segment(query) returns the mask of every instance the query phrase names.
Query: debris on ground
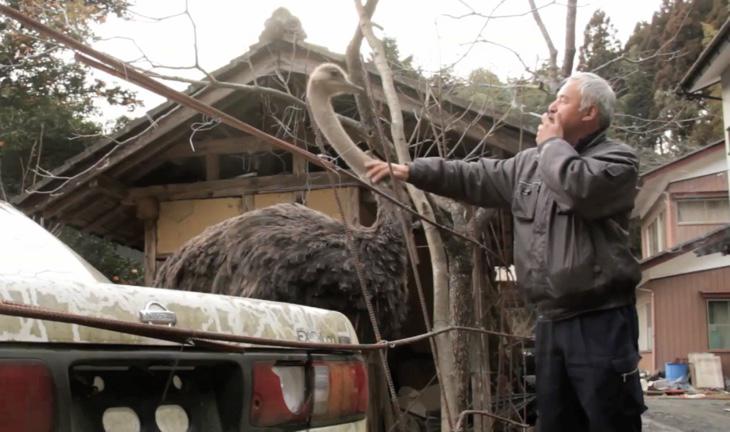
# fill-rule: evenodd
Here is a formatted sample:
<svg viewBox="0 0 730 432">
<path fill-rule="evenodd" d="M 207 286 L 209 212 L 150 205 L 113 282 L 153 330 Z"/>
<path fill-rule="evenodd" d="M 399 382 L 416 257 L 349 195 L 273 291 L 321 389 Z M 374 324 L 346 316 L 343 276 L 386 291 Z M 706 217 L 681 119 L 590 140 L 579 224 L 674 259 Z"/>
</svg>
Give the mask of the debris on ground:
<svg viewBox="0 0 730 432">
<path fill-rule="evenodd" d="M 689 366 L 693 384 L 699 388 L 707 388 L 724 389 L 725 384 L 723 375 L 721 359 L 716 354 L 710 353 L 689 353 Z"/>
<path fill-rule="evenodd" d="M 688 359 L 679 360 L 675 363 L 666 363 L 667 370 L 658 372 L 651 376 L 647 371 L 640 371 L 640 380 L 643 392 L 648 396 L 671 396 L 689 399 L 702 399 L 706 398 L 719 399 L 730 399 L 730 392 L 725 391 L 725 384 L 720 357 L 712 353 L 689 353 Z"/>
</svg>

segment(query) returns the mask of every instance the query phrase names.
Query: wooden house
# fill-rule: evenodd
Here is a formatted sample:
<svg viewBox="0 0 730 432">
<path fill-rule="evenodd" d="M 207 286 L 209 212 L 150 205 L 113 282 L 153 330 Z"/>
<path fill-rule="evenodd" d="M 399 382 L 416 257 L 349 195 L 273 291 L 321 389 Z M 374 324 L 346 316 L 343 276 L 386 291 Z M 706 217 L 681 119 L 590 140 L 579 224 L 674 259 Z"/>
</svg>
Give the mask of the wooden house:
<svg viewBox="0 0 730 432">
<path fill-rule="evenodd" d="M 641 189 L 636 201 L 635 215 L 641 222 L 642 260 L 642 280 L 637 291 L 637 310 L 639 318 L 639 345 L 642 357 L 640 367 L 650 371 L 664 370 L 666 362 L 687 361 L 690 352 L 713 352 L 721 357 L 725 377 L 730 375 L 730 257 L 716 253 L 704 255 L 696 253 L 698 248 L 723 236 L 730 221 L 730 210 L 724 140 L 720 140 L 683 157 L 643 174 Z"/>
<path fill-rule="evenodd" d="M 215 126 L 193 110 L 167 101 L 112 136 L 101 140 L 54 171 L 55 177 L 45 179 L 15 200 L 15 205 L 29 214 L 64 223 L 145 252 L 145 282 L 151 283 L 158 263 L 186 241 L 210 225 L 243 212 L 277 203 L 298 201 L 332 216 L 341 217 L 333 195 L 338 189 L 349 221 L 368 223 L 373 214 L 362 191 L 352 182 L 332 178 L 328 173 L 298 157 L 276 149 L 268 143 L 224 125 Z M 259 43 L 251 46 L 249 51 L 212 73 L 216 80 L 235 84 L 218 86 L 193 85 L 186 92 L 256 127 L 316 153 L 320 153 L 302 100 L 308 73 L 323 62 L 344 63 L 344 56 L 298 39 L 302 33 L 266 29 Z M 407 134 L 434 127 L 441 130 L 447 143 L 461 142 L 452 157 L 463 156 L 476 150 L 480 154 L 503 158 L 534 144 L 534 136 L 530 129 L 504 121 L 498 116 L 472 107 L 465 101 L 449 97 L 437 108 L 431 102 L 424 104 L 426 87 L 415 79 L 399 78 L 397 84 L 406 120 Z M 343 97 L 334 103 L 345 119 L 345 126 L 355 138 L 361 134 L 352 97 Z M 424 138 L 414 153 L 423 155 L 435 152 L 434 139 Z M 368 69 L 376 84 L 373 89 L 374 97 L 382 102 L 383 96 L 374 69 Z M 235 88 L 236 84 L 245 84 L 247 88 Z"/>
</svg>

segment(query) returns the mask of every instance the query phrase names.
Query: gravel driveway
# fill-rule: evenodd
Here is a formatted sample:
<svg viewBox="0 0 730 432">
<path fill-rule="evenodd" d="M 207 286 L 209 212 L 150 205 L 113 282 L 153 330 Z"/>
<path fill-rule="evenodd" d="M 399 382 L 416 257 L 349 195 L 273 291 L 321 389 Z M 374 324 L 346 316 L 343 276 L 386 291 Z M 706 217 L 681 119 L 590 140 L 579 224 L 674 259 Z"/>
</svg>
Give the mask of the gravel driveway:
<svg viewBox="0 0 730 432">
<path fill-rule="evenodd" d="M 678 398 L 646 397 L 645 402 L 649 409 L 643 416 L 643 432 L 730 432 L 730 412 L 724 410 L 730 408 L 730 400 L 684 399 Z"/>
</svg>

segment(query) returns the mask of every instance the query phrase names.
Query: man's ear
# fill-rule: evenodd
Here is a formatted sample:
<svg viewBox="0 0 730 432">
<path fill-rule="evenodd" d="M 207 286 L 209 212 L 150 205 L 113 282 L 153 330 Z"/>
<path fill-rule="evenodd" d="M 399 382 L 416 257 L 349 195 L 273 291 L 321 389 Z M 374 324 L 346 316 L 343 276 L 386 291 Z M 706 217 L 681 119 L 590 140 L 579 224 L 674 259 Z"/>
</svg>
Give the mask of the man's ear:
<svg viewBox="0 0 730 432">
<path fill-rule="evenodd" d="M 585 111 L 585 115 L 582 118 L 583 121 L 591 121 L 598 118 L 598 110 L 596 106 L 592 105 Z"/>
</svg>

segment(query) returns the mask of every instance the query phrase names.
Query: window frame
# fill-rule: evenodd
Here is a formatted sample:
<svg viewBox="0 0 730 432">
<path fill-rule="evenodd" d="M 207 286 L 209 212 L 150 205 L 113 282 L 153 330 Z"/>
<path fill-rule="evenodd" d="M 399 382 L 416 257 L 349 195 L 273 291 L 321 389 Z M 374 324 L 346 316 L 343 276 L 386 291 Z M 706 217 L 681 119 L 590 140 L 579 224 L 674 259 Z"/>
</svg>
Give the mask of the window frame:
<svg viewBox="0 0 730 432">
<path fill-rule="evenodd" d="M 707 317 L 706 321 L 707 325 L 707 343 L 708 351 L 713 352 L 730 352 L 730 322 L 723 324 L 714 324 L 710 322 L 710 302 L 720 302 L 725 303 L 728 310 L 728 317 L 730 317 L 730 296 L 720 295 L 717 296 L 705 295 L 706 307 L 706 313 Z M 727 338 L 728 342 L 727 346 L 721 347 L 711 347 L 710 327 L 711 325 L 718 326 L 716 325 L 724 326 L 727 330 L 728 336 Z"/>
<path fill-rule="evenodd" d="M 648 301 L 643 303 L 637 304 L 637 316 L 640 324 L 639 331 L 639 352 L 649 353 L 653 352 L 654 331 L 653 326 L 652 301 Z M 642 339 L 642 334 L 646 334 Z M 642 346 L 642 341 L 644 342 L 644 346 Z M 643 309 L 643 311 L 639 309 Z"/>
<path fill-rule="evenodd" d="M 705 214 L 707 211 L 707 202 L 714 201 L 720 201 L 728 203 L 728 208 L 730 211 L 730 200 L 725 196 L 707 196 L 703 197 L 684 197 L 675 199 L 676 217 L 676 222 L 678 226 L 705 225 L 718 225 L 730 223 L 730 212 L 726 215 L 726 219 L 715 221 L 682 221 L 680 215 L 680 207 L 682 203 L 693 202 L 701 202 L 705 203 Z"/>
<path fill-rule="evenodd" d="M 666 249 L 666 224 L 665 211 L 661 210 L 646 226 L 645 233 L 646 252 L 645 257 L 646 258 L 656 255 Z M 651 234 L 656 233 L 657 243 L 657 249 L 653 251 Z M 655 226 L 654 229 L 651 227 Z"/>
</svg>

